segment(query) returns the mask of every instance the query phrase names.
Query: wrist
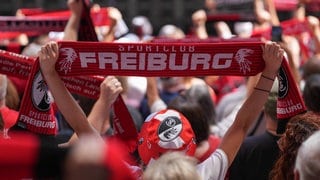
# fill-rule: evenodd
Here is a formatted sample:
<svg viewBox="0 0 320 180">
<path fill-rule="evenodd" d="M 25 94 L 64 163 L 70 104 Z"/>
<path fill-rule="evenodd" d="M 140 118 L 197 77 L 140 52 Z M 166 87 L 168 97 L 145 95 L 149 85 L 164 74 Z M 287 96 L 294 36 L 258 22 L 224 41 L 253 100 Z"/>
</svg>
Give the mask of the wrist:
<svg viewBox="0 0 320 180">
<path fill-rule="evenodd" d="M 96 104 L 99 104 L 107 108 L 110 108 L 112 106 L 113 102 L 111 104 L 110 100 L 109 102 L 107 98 L 99 97 L 96 102 Z"/>
<path fill-rule="evenodd" d="M 55 69 L 45 70 L 41 69 L 42 76 L 46 78 L 47 79 L 52 77 L 59 76 L 56 70 Z"/>
<path fill-rule="evenodd" d="M 274 80 L 278 73 L 278 71 L 269 71 L 263 70 L 265 71 L 262 71 L 261 75 L 262 77 L 266 77 L 266 79 L 272 80 L 270 79 Z"/>
</svg>

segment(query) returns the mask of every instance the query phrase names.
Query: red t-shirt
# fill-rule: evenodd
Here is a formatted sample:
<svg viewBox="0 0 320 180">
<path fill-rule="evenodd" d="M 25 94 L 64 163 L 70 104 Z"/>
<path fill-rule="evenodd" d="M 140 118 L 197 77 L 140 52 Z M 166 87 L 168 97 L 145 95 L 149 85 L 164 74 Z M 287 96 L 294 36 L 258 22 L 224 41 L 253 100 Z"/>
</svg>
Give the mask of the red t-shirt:
<svg viewBox="0 0 320 180">
<path fill-rule="evenodd" d="M 8 108 L 9 107 L 5 106 L 0 108 L 0 112 L 3 118 L 4 122 L 4 128 L 7 128 L 8 129 L 12 127 L 16 123 L 18 118 L 19 112 Z"/>
</svg>

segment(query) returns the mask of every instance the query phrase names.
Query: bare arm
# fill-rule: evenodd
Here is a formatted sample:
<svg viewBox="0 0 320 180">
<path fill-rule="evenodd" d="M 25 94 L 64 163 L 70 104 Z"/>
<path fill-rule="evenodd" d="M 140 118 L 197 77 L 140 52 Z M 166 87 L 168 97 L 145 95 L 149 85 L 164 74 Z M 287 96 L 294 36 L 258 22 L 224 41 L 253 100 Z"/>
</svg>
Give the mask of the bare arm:
<svg viewBox="0 0 320 180">
<path fill-rule="evenodd" d="M 110 113 L 111 107 L 116 100 L 117 97 L 119 96 L 123 89 L 121 85 L 121 84 L 116 77 L 112 76 L 109 76 L 105 78 L 105 80 L 101 83 L 100 88 L 100 95 L 98 99 L 94 105 L 88 117 L 88 121 L 101 133 L 104 133 L 110 126 Z"/>
<path fill-rule="evenodd" d="M 167 106 L 160 97 L 159 92 L 157 85 L 157 79 L 154 77 L 147 77 L 147 90 L 146 92 L 148 105 L 151 113 L 154 112 L 167 108 Z"/>
<path fill-rule="evenodd" d="M 205 23 L 206 23 L 207 19 L 207 16 L 205 11 L 203 10 L 197 10 L 197 11 L 193 13 L 191 19 L 192 17 L 193 29 L 193 30 L 196 36 L 200 39 L 204 39 L 208 38 L 208 36 Z"/>
<path fill-rule="evenodd" d="M 315 45 L 316 47 L 315 54 L 319 56 L 320 54 L 320 23 L 318 18 L 313 16 L 308 16 L 307 19 L 307 21 L 311 30 L 313 34 Z"/>
<path fill-rule="evenodd" d="M 79 137 L 85 134 L 93 134 L 100 138 L 100 135 L 90 124 L 87 120 L 86 116 L 79 105 L 72 96 L 69 91 L 65 87 L 63 82 L 55 69 L 55 65 L 59 54 L 58 44 L 55 42 L 49 42 L 40 49 L 39 55 L 39 59 L 41 71 L 52 94 L 60 112 L 62 113 L 66 120 L 75 131 Z"/>
<path fill-rule="evenodd" d="M 87 119 L 91 124 L 98 132 L 100 134 L 105 133 L 105 132 L 110 126 L 110 112 L 112 104 L 114 103 L 116 99 L 122 91 L 123 89 L 120 82 L 113 76 L 109 76 L 104 79 L 100 86 L 100 95 L 99 97 L 92 108 L 92 109 Z M 78 139 L 76 134 L 73 134 L 67 143 L 62 144 L 59 146 L 68 146 L 73 143 Z"/>
<path fill-rule="evenodd" d="M 258 22 L 258 23 L 262 24 L 265 23 L 269 23 L 271 17 L 269 12 L 265 9 L 264 0 L 254 0 L 254 11 L 256 18 Z"/>
<path fill-rule="evenodd" d="M 82 14 L 83 4 L 82 0 L 68 0 L 68 6 L 71 12 L 71 15 L 66 26 L 64 30 L 64 35 L 63 40 L 67 40 L 76 41 L 78 37 L 78 31 L 80 24 L 81 16 Z"/>
<path fill-rule="evenodd" d="M 271 24 L 274 26 L 280 26 L 280 21 L 275 7 L 274 0 L 267 0 L 267 3 L 269 11 L 271 18 Z"/>
<path fill-rule="evenodd" d="M 253 91 L 246 100 L 238 112 L 238 113 L 232 126 L 228 130 L 222 140 L 220 147 L 227 155 L 228 159 L 229 165 L 230 166 L 242 143 L 245 137 L 250 126 L 256 119 L 256 118 L 261 111 L 265 102 L 266 102 L 269 92 L 272 87 L 274 81 L 260 76 L 260 78 L 255 88 L 264 89 L 262 90 L 254 89 Z M 267 43 L 262 47 L 263 51 L 263 58 L 265 62 L 266 66 L 262 73 L 265 76 L 274 79 L 276 76 L 282 61 L 283 56 L 284 52 L 277 43 Z"/>
</svg>

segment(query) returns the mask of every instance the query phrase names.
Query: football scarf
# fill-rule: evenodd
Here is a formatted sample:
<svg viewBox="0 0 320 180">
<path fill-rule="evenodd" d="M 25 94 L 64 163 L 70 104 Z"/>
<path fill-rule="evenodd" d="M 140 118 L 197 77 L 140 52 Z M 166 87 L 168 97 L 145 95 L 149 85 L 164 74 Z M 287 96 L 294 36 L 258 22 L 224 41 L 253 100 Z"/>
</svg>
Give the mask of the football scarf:
<svg viewBox="0 0 320 180">
<path fill-rule="evenodd" d="M 80 94 L 84 94 L 89 90 L 79 91 L 87 84 L 91 84 L 90 87 L 95 90 L 92 94 L 87 93 L 88 96 L 97 98 L 99 93 L 99 85 L 102 81 L 103 77 L 91 75 L 113 75 L 136 76 L 188 76 L 191 74 L 195 76 L 216 75 L 226 75 L 249 76 L 254 75 L 262 71 L 264 67 L 264 62 L 262 58 L 261 42 L 237 42 L 215 43 L 164 43 L 158 44 L 148 43 L 140 44 L 112 43 L 90 42 L 73 42 L 59 41 L 60 53 L 56 68 L 69 90 Z M 278 75 L 279 81 L 279 95 L 277 112 L 279 119 L 286 119 L 303 112 L 307 109 L 306 108 L 301 97 L 286 60 L 284 60 Z M 0 60 L 1 68 L 1 73 L 15 75 L 25 79 L 28 75 L 31 65 L 34 61 L 20 55 L 3 51 Z M 115 123 L 116 134 L 124 133 L 122 138 L 130 137 L 132 127 L 120 126 L 118 122 L 126 118 L 120 118 L 127 115 L 120 113 L 126 111 L 123 101 L 118 99 L 115 104 L 120 104 L 119 106 L 115 105 L 115 112 L 121 112 L 116 114 Z M 19 71 L 17 67 L 23 67 Z"/>
<path fill-rule="evenodd" d="M 124 142 L 129 152 L 133 152 L 136 148 L 136 144 L 138 137 L 138 133 L 133 120 L 123 100 L 121 95 L 119 95 L 113 105 L 114 111 L 113 123 L 114 131 L 114 137 L 119 138 Z M 87 5 L 85 1 L 83 1 L 84 5 L 78 35 L 78 41 L 91 41 L 98 42 L 98 40 L 93 24 L 92 20 L 90 16 L 90 9 Z M 74 54 L 73 50 L 68 48 L 63 50 L 64 54 L 67 58 L 69 54 L 73 56 Z M 59 64 L 64 68 L 68 67 L 68 64 L 73 63 L 68 61 L 64 61 Z M 68 69 L 63 69 L 66 70 Z M 97 73 L 93 74 L 94 75 Z"/>
</svg>

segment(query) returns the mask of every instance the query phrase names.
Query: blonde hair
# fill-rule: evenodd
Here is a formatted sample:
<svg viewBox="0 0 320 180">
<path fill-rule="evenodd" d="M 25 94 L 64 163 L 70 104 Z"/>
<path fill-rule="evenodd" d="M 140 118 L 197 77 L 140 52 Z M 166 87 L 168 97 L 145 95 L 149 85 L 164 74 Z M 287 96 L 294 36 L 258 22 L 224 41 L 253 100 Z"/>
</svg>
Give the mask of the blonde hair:
<svg viewBox="0 0 320 180">
<path fill-rule="evenodd" d="M 184 153 L 175 151 L 176 152 L 168 152 L 162 155 L 156 160 L 152 162 L 150 162 L 145 171 L 143 175 L 143 180 L 189 180 L 187 179 L 194 180 L 199 180 L 201 179 L 199 174 L 197 171 L 196 166 L 197 162 L 195 158 L 185 155 Z"/>
</svg>

